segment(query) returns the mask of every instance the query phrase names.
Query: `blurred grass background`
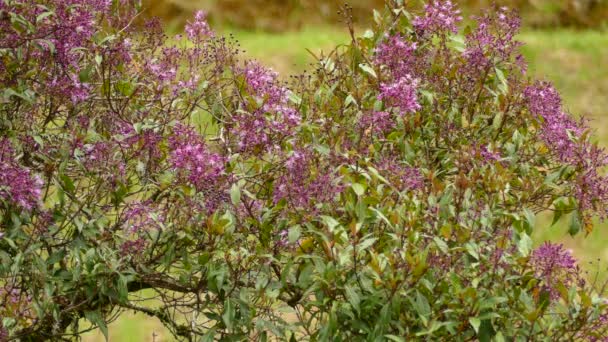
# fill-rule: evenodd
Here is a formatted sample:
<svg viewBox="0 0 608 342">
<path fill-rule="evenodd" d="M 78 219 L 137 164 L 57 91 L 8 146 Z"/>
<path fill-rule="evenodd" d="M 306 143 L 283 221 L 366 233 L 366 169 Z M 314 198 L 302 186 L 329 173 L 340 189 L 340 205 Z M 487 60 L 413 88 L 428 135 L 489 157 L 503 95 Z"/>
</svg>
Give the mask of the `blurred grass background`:
<svg viewBox="0 0 608 342">
<path fill-rule="evenodd" d="M 565 109 L 577 115 L 584 115 L 592 119 L 592 125 L 602 146 L 608 147 L 608 31 L 606 27 L 608 16 L 608 0 L 505 0 L 497 2 L 518 8 L 524 19 L 524 29 L 518 38 L 527 44 L 523 48 L 532 76 L 552 81 L 563 97 Z M 208 10 L 214 28 L 224 34 L 232 33 L 240 42 L 248 58 L 257 59 L 286 76 L 302 72 L 315 60 L 306 49 L 316 53 L 331 50 L 335 45 L 348 42 L 347 31 L 339 24 L 338 7 L 344 1 L 294 0 L 149 0 L 144 2 L 148 15 L 161 16 L 170 31 L 178 31 L 195 9 Z M 608 223 L 599 223 L 589 236 L 570 237 L 567 232 L 568 218 L 564 219 L 553 227 L 549 227 L 550 221 L 548 215 L 540 215 L 537 220 L 536 245 L 548 240 L 564 243 L 590 272 L 591 278 L 598 266 L 603 279 L 608 278 Z M 110 341 L 173 341 L 172 336 L 154 319 L 138 314 L 127 313 L 109 326 Z M 381 7 L 384 0 L 349 0 L 359 27 L 367 27 L 372 9 Z M 463 4 L 466 14 L 476 13 L 490 2 L 485 0 L 454 1 Z M 82 336 L 85 342 L 103 341 L 103 334 L 94 331 Z"/>
</svg>

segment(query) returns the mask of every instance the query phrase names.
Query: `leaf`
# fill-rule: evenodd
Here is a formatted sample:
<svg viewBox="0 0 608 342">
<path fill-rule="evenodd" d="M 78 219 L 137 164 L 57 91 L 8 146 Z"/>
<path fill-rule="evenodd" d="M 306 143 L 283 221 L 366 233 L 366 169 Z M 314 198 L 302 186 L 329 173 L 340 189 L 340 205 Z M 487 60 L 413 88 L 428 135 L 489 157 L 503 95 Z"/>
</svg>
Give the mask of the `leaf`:
<svg viewBox="0 0 608 342">
<path fill-rule="evenodd" d="M 378 170 L 370 166 L 368 166 L 368 170 L 371 175 L 376 178 L 381 182 L 385 184 L 390 185 L 390 183 L 380 174 Z"/>
<path fill-rule="evenodd" d="M 346 298 L 355 310 L 355 311 L 359 312 L 360 310 L 360 302 L 361 300 L 359 295 L 354 288 L 353 288 L 349 286 L 345 286 L 345 292 Z"/>
<path fill-rule="evenodd" d="M 234 320 L 235 314 L 233 305 L 231 300 L 227 299 L 224 306 L 224 312 L 222 316 L 222 320 L 228 330 L 232 330 L 232 329 L 234 325 Z"/>
<path fill-rule="evenodd" d="M 373 11 L 373 15 L 375 23 L 379 25 L 381 24 L 383 20 L 383 16 L 380 13 L 380 12 L 374 9 Z"/>
<path fill-rule="evenodd" d="M 301 105 L 302 101 L 302 98 L 298 96 L 298 95 L 291 91 L 289 91 L 288 94 L 288 99 L 293 103 L 298 106 Z"/>
<path fill-rule="evenodd" d="M 428 103 L 432 105 L 434 101 L 434 97 L 433 93 L 430 92 L 426 90 L 420 90 L 420 92 L 426 100 Z"/>
<path fill-rule="evenodd" d="M 230 190 L 230 196 L 232 203 L 232 204 L 236 206 L 240 204 L 241 200 L 241 193 L 240 188 L 237 184 L 233 184 Z"/>
<path fill-rule="evenodd" d="M 357 183 L 353 183 L 351 186 L 353 190 L 357 196 L 361 196 L 365 194 L 365 191 L 366 189 L 364 185 Z"/>
<path fill-rule="evenodd" d="M 348 107 L 352 104 L 357 105 L 357 101 L 356 100 L 353 96 L 349 94 L 345 100 L 344 105 L 346 107 Z"/>
<path fill-rule="evenodd" d="M 377 75 L 374 69 L 370 66 L 366 64 L 359 64 L 359 67 L 366 73 L 370 75 L 375 78 L 377 78 Z"/>
<path fill-rule="evenodd" d="M 107 326 L 101 315 L 98 311 L 85 311 L 85 318 L 98 327 L 102 332 L 104 336 L 106 341 L 109 341 L 109 337 L 108 330 Z"/>
<path fill-rule="evenodd" d="M 524 256 L 528 256 L 532 249 L 532 245 L 533 243 L 531 238 L 524 232 L 523 231 L 520 235 L 519 242 L 518 240 L 517 246 L 520 253 Z"/>
<path fill-rule="evenodd" d="M 288 241 L 292 244 L 296 242 L 297 242 L 301 235 L 301 230 L 300 226 L 295 226 L 291 228 L 290 227 L 288 234 Z"/>
<path fill-rule="evenodd" d="M 127 81 L 118 81 L 115 86 L 116 90 L 122 94 L 123 95 L 128 97 L 132 95 L 133 94 L 135 90 L 135 86 L 131 82 Z"/>
<path fill-rule="evenodd" d="M 63 188 L 69 193 L 73 193 L 75 191 L 75 187 L 73 182 L 71 178 L 69 176 L 65 174 L 61 174 L 60 177 Z"/>
<path fill-rule="evenodd" d="M 429 317 L 431 313 L 431 309 L 428 301 L 426 297 L 419 292 L 421 291 L 416 291 L 416 299 L 414 303 L 413 303 L 415 309 L 424 321 L 425 326 L 428 321 L 428 317 Z"/>
<path fill-rule="evenodd" d="M 480 319 L 475 317 L 476 318 L 469 318 L 469 322 L 473 328 L 474 330 L 478 335 L 479 332 L 479 328 L 481 324 L 481 323 Z"/>
<path fill-rule="evenodd" d="M 574 211 L 572 215 L 571 216 L 568 232 L 571 236 L 574 236 L 580 232 L 582 228 L 582 225 L 578 211 Z"/>
<path fill-rule="evenodd" d="M 446 254 L 449 252 L 449 248 L 447 244 L 442 240 L 438 237 L 434 237 L 433 239 L 441 251 Z"/>
<path fill-rule="evenodd" d="M 499 88 L 503 94 L 506 94 L 508 91 L 508 83 L 506 78 L 502 70 L 498 68 L 495 68 L 495 72 L 498 79 L 500 83 L 499 86 Z"/>
<path fill-rule="evenodd" d="M 360 251 L 365 250 L 372 246 L 378 239 L 379 238 L 366 238 L 357 245 L 357 250 Z M 369 234 L 368 236 L 370 236 Z"/>
<path fill-rule="evenodd" d="M 333 218 L 329 216 L 322 215 L 321 218 L 323 222 L 324 223 L 328 226 L 329 230 L 329 231 L 333 231 L 336 227 L 340 225 L 340 223 Z"/>
<path fill-rule="evenodd" d="M 55 13 L 51 11 L 47 11 L 40 14 L 36 17 L 36 23 L 40 23 L 42 21 L 46 18 L 54 14 Z"/>
<path fill-rule="evenodd" d="M 530 209 L 526 208 L 524 210 L 524 214 L 526 221 L 526 226 L 525 226 L 527 234 L 531 234 L 535 226 L 535 215 Z"/>
<path fill-rule="evenodd" d="M 33 103 L 33 100 L 24 93 L 20 93 L 10 88 L 8 88 L 4 90 L 4 95 L 3 95 L 5 99 L 10 99 L 10 97 L 15 96 L 20 98 L 24 100 L 29 103 Z"/>
</svg>

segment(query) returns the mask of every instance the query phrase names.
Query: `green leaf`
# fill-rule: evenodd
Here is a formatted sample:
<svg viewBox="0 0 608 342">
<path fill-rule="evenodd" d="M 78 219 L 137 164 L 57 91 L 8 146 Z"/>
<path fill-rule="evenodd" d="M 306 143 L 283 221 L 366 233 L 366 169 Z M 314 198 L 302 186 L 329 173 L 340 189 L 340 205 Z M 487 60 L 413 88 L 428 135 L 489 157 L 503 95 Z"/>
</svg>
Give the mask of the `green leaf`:
<svg viewBox="0 0 608 342">
<path fill-rule="evenodd" d="M 431 313 L 431 309 L 428 301 L 426 297 L 419 292 L 421 291 L 416 291 L 416 299 L 414 303 L 413 304 L 415 309 L 423 320 L 426 327 L 426 325 L 429 317 Z"/>
<path fill-rule="evenodd" d="M 36 17 L 36 23 L 40 23 L 42 21 L 46 18 L 54 14 L 55 13 L 51 11 L 47 11 L 40 14 Z"/>
<path fill-rule="evenodd" d="M 525 229 L 528 234 L 531 234 L 535 226 L 535 215 L 530 209 L 526 208 L 524 210 L 524 215 L 526 220 L 525 223 Z"/>
<path fill-rule="evenodd" d="M 333 231 L 336 227 L 340 225 L 340 223 L 336 220 L 333 218 L 329 216 L 322 215 L 321 218 L 323 222 L 323 223 L 327 225 L 329 229 L 329 231 Z"/>
<path fill-rule="evenodd" d="M 495 68 L 495 72 L 497 77 L 499 81 L 500 82 L 498 87 L 500 91 L 504 94 L 508 93 L 508 82 L 502 70 L 498 68 Z"/>
<path fill-rule="evenodd" d="M 107 342 L 109 339 L 108 328 L 99 311 L 85 311 L 85 318 L 98 327 L 102 332 Z"/>
<path fill-rule="evenodd" d="M 60 177 L 63 188 L 65 190 L 69 193 L 73 193 L 75 190 L 75 186 L 72 180 L 69 176 L 65 174 L 61 174 Z"/>
<path fill-rule="evenodd" d="M 237 184 L 233 184 L 230 190 L 230 195 L 232 203 L 236 206 L 240 204 L 241 200 L 241 192 L 240 188 Z"/>
<path fill-rule="evenodd" d="M 125 81 L 124 80 L 117 82 L 115 86 L 116 90 L 119 92 L 123 95 L 128 97 L 132 95 L 134 93 L 135 89 L 135 88 L 134 84 L 129 81 Z"/>
<path fill-rule="evenodd" d="M 359 295 L 354 288 L 353 288 L 349 286 L 345 286 L 345 292 L 346 298 L 355 310 L 355 311 L 359 312 L 360 310 L 360 302 L 361 300 Z"/>
<path fill-rule="evenodd" d="M 481 323 L 480 319 L 475 317 L 476 318 L 469 318 L 469 322 L 473 328 L 474 330 L 478 335 L 479 332 L 479 328 L 481 324 Z"/>
<path fill-rule="evenodd" d="M 532 247 L 533 243 L 531 238 L 524 232 L 523 231 L 520 235 L 517 245 L 519 252 L 524 256 L 528 256 L 532 249 Z"/>
<path fill-rule="evenodd" d="M 353 183 L 351 186 L 353 190 L 357 196 L 363 196 L 365 193 L 366 187 L 363 185 L 359 183 Z"/>
<path fill-rule="evenodd" d="M 227 299 L 224 306 L 224 312 L 222 316 L 222 320 L 228 330 L 232 330 L 233 327 L 235 322 L 234 323 L 235 314 L 234 307 L 231 300 Z"/>
<path fill-rule="evenodd" d="M 26 94 L 26 92 L 18 92 L 11 88 L 8 88 L 4 90 L 4 95 L 2 96 L 6 99 L 10 99 L 10 97 L 15 96 L 20 98 L 24 100 L 29 103 L 33 103 L 33 99 Z"/>
<path fill-rule="evenodd" d="M 345 100 L 344 105 L 345 107 L 349 107 L 352 104 L 357 105 L 357 101 L 355 99 L 352 95 L 348 95 L 346 99 Z"/>
<path fill-rule="evenodd" d="M 449 252 L 449 248 L 447 244 L 442 240 L 438 237 L 435 237 L 433 238 L 438 247 L 442 252 L 446 254 Z"/>
<path fill-rule="evenodd" d="M 574 211 L 572 215 L 571 216 L 568 232 L 571 236 L 575 236 L 577 234 L 582 230 L 582 225 L 578 211 Z"/>
<path fill-rule="evenodd" d="M 383 19 L 383 17 L 380 12 L 374 9 L 373 11 L 373 15 L 375 23 L 379 25 L 382 23 Z"/>
<path fill-rule="evenodd" d="M 297 242 L 301 235 L 301 230 L 300 226 L 294 226 L 289 229 L 288 236 L 288 241 L 293 244 L 293 243 Z"/>
<path fill-rule="evenodd" d="M 364 238 L 357 246 L 357 250 L 359 251 L 362 251 L 367 249 L 373 245 L 373 244 L 379 239 L 375 237 L 371 237 L 371 234 L 367 235 L 368 238 Z"/>
<path fill-rule="evenodd" d="M 377 78 L 377 75 L 375 71 L 372 67 L 367 64 L 359 64 L 359 67 L 366 73 L 370 75 L 375 78 Z"/>
<path fill-rule="evenodd" d="M 302 101 L 302 98 L 298 96 L 298 95 L 291 91 L 289 91 L 288 94 L 288 99 L 293 103 L 298 106 L 301 105 Z"/>
</svg>

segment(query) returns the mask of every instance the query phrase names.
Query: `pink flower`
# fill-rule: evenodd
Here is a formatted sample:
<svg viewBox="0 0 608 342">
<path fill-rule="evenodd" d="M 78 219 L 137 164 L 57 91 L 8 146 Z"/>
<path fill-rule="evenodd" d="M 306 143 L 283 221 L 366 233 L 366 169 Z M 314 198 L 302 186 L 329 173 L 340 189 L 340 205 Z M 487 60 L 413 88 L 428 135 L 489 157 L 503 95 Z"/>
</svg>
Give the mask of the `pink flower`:
<svg viewBox="0 0 608 342">
<path fill-rule="evenodd" d="M 213 36 L 214 34 L 209 25 L 207 21 L 207 13 L 200 11 L 195 12 L 195 19 L 193 22 L 189 22 L 185 27 L 185 30 L 189 39 L 194 42 L 198 43 L 204 40 L 205 38 Z"/>
<path fill-rule="evenodd" d="M 425 14 L 421 17 L 415 17 L 414 20 L 413 25 L 417 32 L 424 35 L 430 35 L 445 32 L 451 32 L 455 34 L 458 32 L 457 24 L 462 20 L 461 12 L 454 5 L 451 1 L 442 1 L 436 0 L 430 2 L 425 5 Z"/>
<path fill-rule="evenodd" d="M 382 84 L 381 87 L 380 95 L 378 96 L 379 100 L 385 100 L 391 105 L 400 109 L 402 114 L 418 111 L 421 107 L 417 100 L 417 88 L 419 84 L 419 80 L 413 78 L 409 75 L 405 75 L 394 82 L 389 84 Z"/>
<path fill-rule="evenodd" d="M 534 250 L 530 259 L 530 263 L 536 275 L 542 282 L 543 288 L 549 291 L 551 299 L 555 300 L 559 299 L 559 292 L 555 286 L 558 282 L 569 288 L 577 279 L 578 269 L 576 261 L 571 254 L 571 250 L 565 250 L 562 245 L 546 242 L 535 250 Z"/>
<path fill-rule="evenodd" d="M 7 202 L 24 210 L 29 211 L 37 207 L 40 201 L 41 191 L 43 184 L 42 180 L 37 175 L 32 175 L 29 169 L 21 166 L 15 158 L 15 154 L 7 138 L 0 140 L 0 200 Z"/>
</svg>

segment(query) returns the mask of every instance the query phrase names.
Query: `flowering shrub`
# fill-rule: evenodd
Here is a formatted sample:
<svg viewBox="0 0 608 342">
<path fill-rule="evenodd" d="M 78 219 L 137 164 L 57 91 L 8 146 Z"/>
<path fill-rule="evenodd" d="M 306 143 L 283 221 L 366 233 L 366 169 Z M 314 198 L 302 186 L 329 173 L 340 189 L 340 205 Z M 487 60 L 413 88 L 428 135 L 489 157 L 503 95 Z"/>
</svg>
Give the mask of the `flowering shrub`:
<svg viewBox="0 0 608 342">
<path fill-rule="evenodd" d="M 566 214 L 571 218 L 570 234 L 591 231 L 593 216 L 607 217 L 608 183 L 601 170 L 608 162 L 607 155 L 593 143 L 585 120 L 575 120 L 563 111 L 558 93 L 549 84 L 530 80 L 514 37 L 520 25 L 515 14 L 503 8 L 492 9 L 460 31 L 461 14 L 450 1 L 433 1 L 420 13 L 411 13 L 396 0 L 376 21 L 374 29 L 320 60 L 315 71 L 283 83 L 274 72 L 240 56 L 237 43 L 213 33 L 201 12 L 186 27 L 187 36 L 168 40 L 156 20 L 135 26 L 137 9 L 129 0 L 3 0 L 0 4 L 0 120 L 0 260 L 0 339 L 40 340 L 68 338 L 95 325 L 107 335 L 107 324 L 124 311 L 141 312 L 159 319 L 178 338 L 186 340 L 419 340 L 601 340 L 608 337 L 606 302 L 600 289 L 587 280 L 569 251 L 548 242 L 534 251 L 530 237 L 536 212 L 552 210 L 556 221 Z"/>
</svg>

